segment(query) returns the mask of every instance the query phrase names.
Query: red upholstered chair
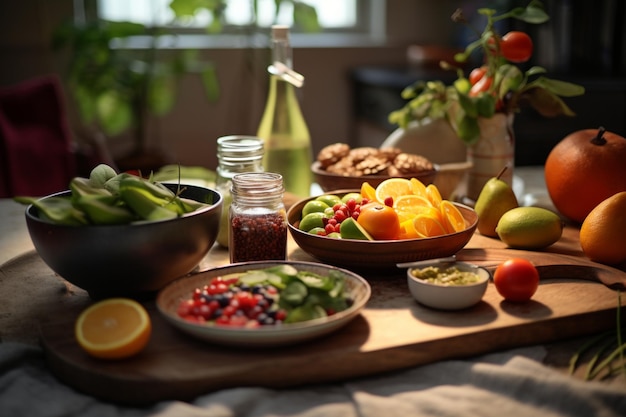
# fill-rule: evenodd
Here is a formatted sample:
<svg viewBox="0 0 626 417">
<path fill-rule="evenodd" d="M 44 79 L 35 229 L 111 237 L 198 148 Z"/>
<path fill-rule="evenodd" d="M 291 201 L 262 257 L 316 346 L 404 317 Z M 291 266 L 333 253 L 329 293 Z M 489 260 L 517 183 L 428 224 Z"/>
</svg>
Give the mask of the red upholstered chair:
<svg viewBox="0 0 626 417">
<path fill-rule="evenodd" d="M 68 189 L 69 182 L 77 173 L 77 162 L 73 146 L 72 134 L 68 125 L 60 82 L 56 76 L 46 76 L 0 89 L 0 197 L 10 197 L 18 195 L 41 196 Z"/>
</svg>

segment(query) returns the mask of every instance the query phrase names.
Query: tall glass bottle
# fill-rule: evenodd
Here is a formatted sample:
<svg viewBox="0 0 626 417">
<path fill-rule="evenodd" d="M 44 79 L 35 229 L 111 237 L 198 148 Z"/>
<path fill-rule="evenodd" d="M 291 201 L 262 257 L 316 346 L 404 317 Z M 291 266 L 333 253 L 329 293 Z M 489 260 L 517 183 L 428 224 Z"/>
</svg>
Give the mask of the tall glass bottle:
<svg viewBox="0 0 626 417">
<path fill-rule="evenodd" d="M 264 168 L 266 172 L 274 172 L 282 175 L 286 191 L 301 197 L 309 197 L 312 181 L 311 165 L 312 161 L 312 151 L 310 134 L 298 102 L 295 89 L 302 86 L 304 78 L 292 69 L 292 51 L 289 38 L 289 30 L 288 26 L 274 25 L 272 29 L 272 64 L 268 69 L 270 76 L 269 92 L 264 112 L 258 129 L 257 136 L 264 139 L 265 145 Z"/>
<path fill-rule="evenodd" d="M 222 215 L 217 240 L 218 244 L 226 248 L 229 246 L 229 209 L 232 199 L 231 193 L 232 179 L 237 173 L 256 172 L 263 172 L 262 162 L 264 151 L 263 140 L 257 137 L 241 135 L 230 135 L 221 137 L 217 139 L 217 151 L 218 165 L 217 170 L 216 189 L 223 195 L 223 204 Z"/>
</svg>

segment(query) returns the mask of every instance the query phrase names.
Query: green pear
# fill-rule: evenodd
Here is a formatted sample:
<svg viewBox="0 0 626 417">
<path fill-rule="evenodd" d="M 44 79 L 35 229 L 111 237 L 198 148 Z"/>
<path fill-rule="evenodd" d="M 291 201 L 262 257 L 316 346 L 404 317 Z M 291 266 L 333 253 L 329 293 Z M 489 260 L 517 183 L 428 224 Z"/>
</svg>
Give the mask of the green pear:
<svg viewBox="0 0 626 417">
<path fill-rule="evenodd" d="M 504 181 L 500 179 L 501 175 L 505 172 L 506 167 L 495 177 L 491 178 L 486 182 L 481 191 L 475 205 L 475 210 L 478 216 L 478 223 L 477 228 L 480 233 L 486 236 L 497 237 L 496 227 L 503 214 L 512 209 L 518 207 L 518 201 L 511 187 Z"/>
</svg>

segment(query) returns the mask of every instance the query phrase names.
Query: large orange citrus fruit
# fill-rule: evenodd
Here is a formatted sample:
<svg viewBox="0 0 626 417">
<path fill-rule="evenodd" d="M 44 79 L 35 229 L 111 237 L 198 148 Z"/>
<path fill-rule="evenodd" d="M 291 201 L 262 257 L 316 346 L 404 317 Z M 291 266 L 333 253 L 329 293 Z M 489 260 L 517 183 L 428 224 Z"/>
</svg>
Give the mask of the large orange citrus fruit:
<svg viewBox="0 0 626 417">
<path fill-rule="evenodd" d="M 626 211 L 626 192 L 620 192 L 603 201 L 592 210 L 583 222 L 580 231 L 580 243 L 583 251 L 587 257 L 594 261 L 606 264 L 615 265 L 626 262 Z"/>
<path fill-rule="evenodd" d="M 626 138 L 600 128 L 577 131 L 567 136 L 554 147 L 548 156 L 545 165 L 545 177 L 547 189 L 551 199 L 557 210 L 566 217 L 581 224 L 594 207 L 607 198 L 621 191 L 626 191 Z"/>
<path fill-rule="evenodd" d="M 357 221 L 375 240 L 397 240 L 401 233 L 400 223 L 398 215 L 393 208 L 377 202 L 373 202 L 362 206 Z"/>
<path fill-rule="evenodd" d="M 112 298 L 95 303 L 83 311 L 79 316 L 75 325 L 75 334 L 78 344 L 89 354 L 95 357 L 105 359 L 121 359 L 137 354 L 147 345 L 151 332 L 151 323 L 149 315 L 142 305 L 133 300 L 124 298 Z"/>
</svg>

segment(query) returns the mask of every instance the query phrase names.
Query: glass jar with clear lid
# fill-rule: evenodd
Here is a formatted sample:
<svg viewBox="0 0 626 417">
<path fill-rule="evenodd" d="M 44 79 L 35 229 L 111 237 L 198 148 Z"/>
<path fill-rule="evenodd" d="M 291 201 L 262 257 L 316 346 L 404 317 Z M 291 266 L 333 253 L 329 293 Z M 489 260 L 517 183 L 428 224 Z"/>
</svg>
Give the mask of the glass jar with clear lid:
<svg viewBox="0 0 626 417">
<path fill-rule="evenodd" d="M 283 201 L 284 187 L 282 177 L 279 173 L 264 173 L 248 173 L 236 174 L 232 179 L 231 195 L 233 199 L 229 211 L 230 226 L 229 237 L 229 250 L 231 263 L 266 260 L 287 260 L 287 234 L 288 230 L 286 211 Z"/>
<path fill-rule="evenodd" d="M 218 166 L 216 172 L 217 176 L 216 181 L 216 189 L 223 197 L 223 208 L 219 231 L 217 239 L 218 244 L 224 247 L 228 247 L 229 243 L 229 208 L 232 200 L 231 193 L 232 180 L 233 176 L 239 173 L 252 172 L 263 172 L 264 141 L 256 136 L 234 135 L 230 135 L 221 137 L 217 139 L 217 150 Z"/>
</svg>

